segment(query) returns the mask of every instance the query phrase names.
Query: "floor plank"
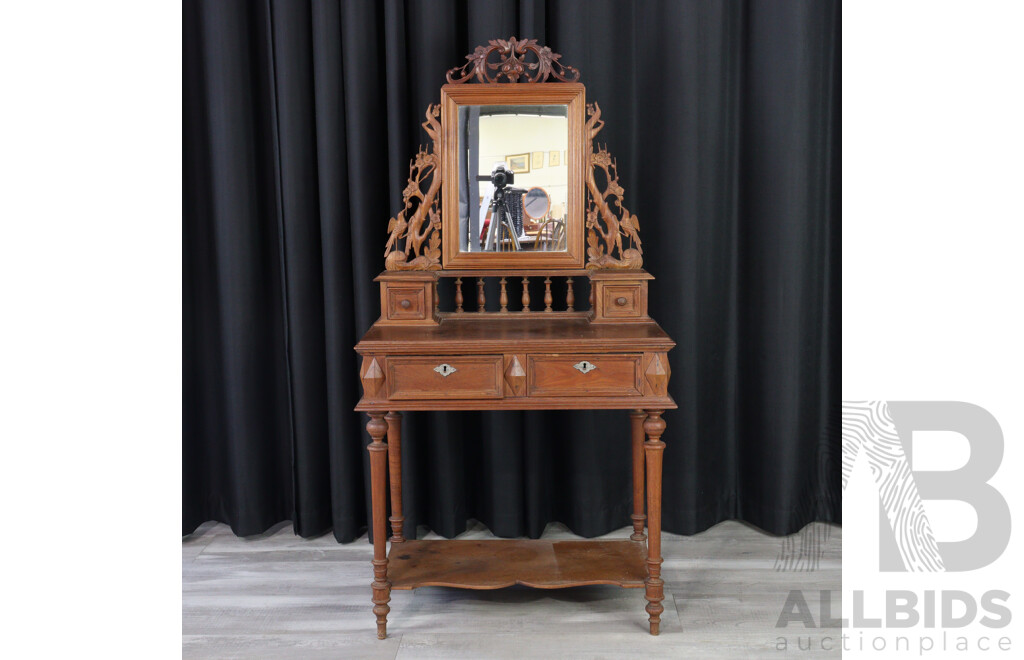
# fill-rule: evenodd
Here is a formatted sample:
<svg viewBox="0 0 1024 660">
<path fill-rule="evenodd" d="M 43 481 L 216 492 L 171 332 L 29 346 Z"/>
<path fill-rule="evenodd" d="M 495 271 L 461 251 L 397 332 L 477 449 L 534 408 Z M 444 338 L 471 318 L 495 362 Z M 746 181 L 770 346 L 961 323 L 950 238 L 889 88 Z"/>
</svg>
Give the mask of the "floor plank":
<svg viewBox="0 0 1024 660">
<path fill-rule="evenodd" d="M 401 636 L 392 636 L 385 640 L 377 640 L 375 635 L 353 634 L 323 634 L 314 636 L 298 635 L 187 635 L 183 637 L 183 658 L 227 660 L 259 658 L 263 660 L 290 660 L 294 658 L 334 660 L 341 658 L 378 658 L 382 660 L 393 660 L 397 655 L 401 641 Z"/>
<path fill-rule="evenodd" d="M 242 539 L 234 536 L 226 525 L 207 523 L 182 541 L 183 658 L 489 658 L 589 658 L 680 657 L 725 658 L 780 657 L 775 645 L 782 632 L 792 644 L 804 630 L 774 628 L 790 589 L 802 589 L 810 609 L 816 613 L 822 590 L 834 592 L 833 613 L 838 616 L 841 581 L 841 528 L 817 523 L 790 537 L 775 537 L 731 520 L 692 537 L 663 534 L 663 576 L 667 584 L 661 636 L 646 635 L 643 590 L 600 585 L 557 590 L 540 590 L 518 587 L 483 592 L 437 587 L 392 592 L 388 640 L 376 640 L 370 589 L 372 548 L 365 537 L 351 544 L 338 544 L 330 534 L 313 539 L 298 538 L 286 522 L 259 536 Z M 549 525 L 543 538 L 554 540 L 578 538 L 562 525 Z M 493 539 L 486 527 L 475 523 L 460 539 Z M 800 657 L 838 657 L 838 650 L 827 653 L 817 648 Z M 627 538 L 632 529 L 624 528 L 602 538 Z M 419 538 L 441 538 L 428 532 Z"/>
</svg>

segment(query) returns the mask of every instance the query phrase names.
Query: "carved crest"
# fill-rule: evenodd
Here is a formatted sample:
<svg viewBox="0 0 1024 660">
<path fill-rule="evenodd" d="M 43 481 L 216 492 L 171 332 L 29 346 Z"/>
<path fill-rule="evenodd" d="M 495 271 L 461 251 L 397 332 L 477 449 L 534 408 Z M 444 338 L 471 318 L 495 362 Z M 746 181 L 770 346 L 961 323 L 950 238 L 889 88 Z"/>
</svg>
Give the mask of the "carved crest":
<svg viewBox="0 0 1024 660">
<path fill-rule="evenodd" d="M 454 84 L 466 83 L 475 77 L 480 83 L 499 83 L 503 77 L 509 83 L 520 82 L 524 77 L 526 82 L 544 82 L 550 77 L 562 82 L 576 82 L 581 74 L 576 68 L 560 63 L 561 55 L 553 52 L 548 46 L 538 46 L 536 39 L 517 40 L 514 36 L 508 40 L 490 40 L 487 46 L 477 46 L 474 52 L 466 56 L 467 64 L 450 69 L 446 74 L 447 82 Z M 526 62 L 527 57 L 531 53 L 537 61 Z M 494 53 L 499 58 L 488 61 Z"/>
<path fill-rule="evenodd" d="M 428 149 L 421 148 L 410 163 L 410 172 L 407 185 L 403 191 L 403 209 L 389 221 L 388 230 L 390 235 L 385 248 L 385 270 L 436 270 L 441 268 L 441 218 L 438 195 L 442 180 L 440 169 L 441 129 L 439 120 L 440 106 L 431 104 L 426 111 L 426 121 L 421 124 L 433 141 Z M 424 192 L 423 185 L 429 178 L 429 184 Z"/>
<path fill-rule="evenodd" d="M 638 218 L 630 213 L 622 204 L 623 189 L 618 182 L 616 162 L 604 146 L 594 145 L 593 140 L 603 127 L 600 107 L 595 103 L 587 105 L 588 120 L 586 126 L 588 138 L 592 145 L 587 172 L 587 187 L 590 192 L 586 217 L 588 269 L 640 269 L 643 263 Z M 599 169 L 603 172 L 604 189 L 600 190 L 595 176 Z M 623 241 L 624 235 L 629 241 L 629 246 L 624 248 Z"/>
</svg>

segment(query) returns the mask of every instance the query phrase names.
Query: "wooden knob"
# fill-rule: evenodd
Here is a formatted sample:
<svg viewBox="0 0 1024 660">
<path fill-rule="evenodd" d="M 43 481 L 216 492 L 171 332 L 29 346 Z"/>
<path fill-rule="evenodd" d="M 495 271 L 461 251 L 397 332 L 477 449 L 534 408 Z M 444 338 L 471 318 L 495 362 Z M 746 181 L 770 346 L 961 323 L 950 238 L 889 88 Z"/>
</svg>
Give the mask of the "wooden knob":
<svg viewBox="0 0 1024 660">
<path fill-rule="evenodd" d="M 624 297 L 619 297 L 615 301 L 618 306 L 625 306 L 627 303 L 627 299 Z"/>
<path fill-rule="evenodd" d="M 407 299 L 403 299 L 402 301 L 401 299 L 400 305 L 403 309 L 407 309 L 411 306 L 411 302 Z"/>
</svg>

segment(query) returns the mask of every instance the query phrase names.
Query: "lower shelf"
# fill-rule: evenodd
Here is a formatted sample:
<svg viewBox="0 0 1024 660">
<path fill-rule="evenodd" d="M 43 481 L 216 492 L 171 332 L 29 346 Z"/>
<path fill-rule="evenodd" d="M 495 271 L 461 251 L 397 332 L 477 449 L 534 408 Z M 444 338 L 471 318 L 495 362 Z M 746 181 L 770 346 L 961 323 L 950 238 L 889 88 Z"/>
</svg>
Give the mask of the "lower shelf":
<svg viewBox="0 0 1024 660">
<path fill-rule="evenodd" d="M 643 587 L 646 575 L 646 542 L 629 540 L 575 541 L 518 540 L 408 540 L 392 545 L 389 554 L 388 577 L 393 589 L 411 589 L 424 586 L 441 586 L 474 589 L 496 589 L 518 584 L 538 588 L 561 588 L 586 585 L 609 584 L 630 588 Z"/>
</svg>

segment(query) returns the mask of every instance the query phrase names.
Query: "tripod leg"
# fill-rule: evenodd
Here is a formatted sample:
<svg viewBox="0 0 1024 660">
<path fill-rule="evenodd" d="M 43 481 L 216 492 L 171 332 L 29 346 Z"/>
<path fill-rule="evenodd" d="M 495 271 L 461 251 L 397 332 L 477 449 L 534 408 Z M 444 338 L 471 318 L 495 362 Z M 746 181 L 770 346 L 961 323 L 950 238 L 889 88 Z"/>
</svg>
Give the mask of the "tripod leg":
<svg viewBox="0 0 1024 660">
<path fill-rule="evenodd" d="M 505 225 L 508 230 L 512 245 L 515 251 L 520 251 L 520 245 L 516 231 L 516 229 L 511 221 L 512 220 L 505 220 Z"/>
<path fill-rule="evenodd" d="M 487 251 L 491 251 L 495 250 L 495 238 L 497 234 L 497 216 L 498 214 L 496 209 L 492 209 L 492 215 L 488 229 L 487 236 L 485 241 L 484 250 Z"/>
<path fill-rule="evenodd" d="M 505 245 L 505 236 L 506 232 L 513 251 L 519 251 L 520 247 L 517 231 L 512 219 L 512 215 L 508 206 L 508 199 L 504 197 L 495 212 L 500 220 L 499 231 L 499 239 L 502 251 L 504 251 Z M 501 213 L 497 213 L 500 209 Z"/>
</svg>

